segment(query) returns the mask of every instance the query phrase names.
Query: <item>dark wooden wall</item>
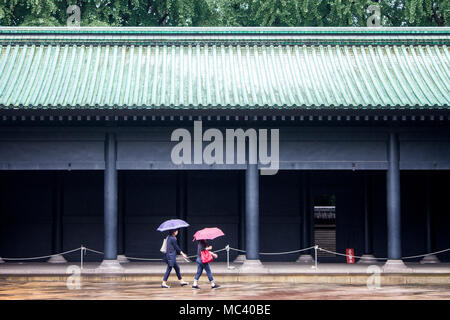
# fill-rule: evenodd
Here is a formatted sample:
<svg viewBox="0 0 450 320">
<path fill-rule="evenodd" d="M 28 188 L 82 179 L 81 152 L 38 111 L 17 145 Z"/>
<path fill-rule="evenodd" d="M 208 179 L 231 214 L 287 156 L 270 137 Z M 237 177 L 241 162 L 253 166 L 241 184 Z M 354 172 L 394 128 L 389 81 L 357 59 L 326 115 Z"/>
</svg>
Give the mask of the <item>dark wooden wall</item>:
<svg viewBox="0 0 450 320">
<path fill-rule="evenodd" d="M 214 249 L 222 248 L 227 244 L 238 247 L 239 217 L 242 203 L 239 199 L 239 185 L 243 180 L 238 171 L 134 171 L 120 171 L 119 179 L 123 192 L 125 251 L 126 255 L 142 257 L 158 257 L 162 236 L 156 229 L 163 220 L 177 217 L 177 174 L 186 174 L 186 218 L 191 225 L 187 230 L 188 254 L 195 254 L 196 247 L 191 240 L 194 232 L 202 227 L 219 226 L 227 235 L 213 242 Z M 39 256 L 51 253 L 52 239 L 53 184 L 56 171 L 0 171 L 0 256 L 9 257 Z M 402 208 L 402 243 L 404 256 L 425 253 L 425 203 L 424 180 L 426 174 L 432 174 L 436 249 L 443 249 L 450 246 L 450 218 L 448 202 L 450 171 L 404 171 L 401 176 Z M 276 176 L 262 176 L 260 182 L 260 248 L 261 252 L 287 251 L 300 248 L 301 227 L 300 210 L 301 206 L 299 176 L 301 170 L 280 171 Z M 63 249 L 67 250 L 83 245 L 99 250 L 103 250 L 103 175 L 101 171 L 63 171 Z M 361 185 L 362 171 L 312 171 L 309 187 L 313 195 L 336 194 L 337 230 L 337 250 L 342 253 L 347 248 L 354 248 L 357 255 L 361 254 L 364 247 L 363 218 L 363 201 Z M 373 186 L 373 218 L 374 252 L 377 257 L 386 257 L 386 220 L 385 175 L 383 171 L 371 171 Z M 262 261 L 294 261 L 299 255 L 272 257 L 263 256 Z M 99 261 L 101 257 L 89 254 L 85 259 Z M 74 254 L 68 257 L 76 262 L 80 255 Z M 443 254 L 441 258 L 450 261 L 450 254 Z M 219 257 L 223 262 L 225 258 L 224 251 Z"/>
<path fill-rule="evenodd" d="M 300 123 L 283 125 L 258 123 L 242 125 L 230 123 L 227 127 L 222 123 L 217 128 L 224 134 L 226 128 L 280 128 L 280 168 L 286 170 L 292 169 L 309 170 L 387 170 L 386 146 L 388 127 L 374 126 L 305 126 Z M 104 149 L 105 127 L 77 127 L 0 127 L 0 170 L 104 170 Z M 243 165 L 198 164 L 194 165 L 174 165 L 170 157 L 172 148 L 177 142 L 170 142 L 171 132 L 179 127 L 192 130 L 193 122 L 167 126 L 156 125 L 144 127 L 118 127 L 111 129 L 117 132 L 117 168 L 122 170 L 223 169 L 244 169 Z M 450 128 L 445 126 L 411 127 L 398 127 L 400 143 L 400 169 L 405 170 L 450 170 Z M 204 131 L 208 128 L 205 123 Z"/>
</svg>

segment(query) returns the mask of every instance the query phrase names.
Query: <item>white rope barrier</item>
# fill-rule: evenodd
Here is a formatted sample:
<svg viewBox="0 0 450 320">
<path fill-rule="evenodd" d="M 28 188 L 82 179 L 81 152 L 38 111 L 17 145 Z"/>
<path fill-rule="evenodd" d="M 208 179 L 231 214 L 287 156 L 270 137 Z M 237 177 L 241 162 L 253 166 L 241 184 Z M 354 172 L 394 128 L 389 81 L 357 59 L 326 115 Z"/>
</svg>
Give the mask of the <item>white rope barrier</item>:
<svg viewBox="0 0 450 320">
<path fill-rule="evenodd" d="M 126 256 L 127 259 L 132 260 L 149 261 L 162 261 L 162 259 L 160 257 L 159 259 L 153 258 L 146 258 L 136 257 Z M 103 252 L 88 248 L 83 248 L 86 250 L 97 254 L 104 255 L 104 252 Z"/>
<path fill-rule="evenodd" d="M 362 258 L 362 256 L 350 255 L 336 252 L 325 249 L 318 247 L 318 250 L 323 251 L 328 253 L 337 255 L 341 256 L 357 258 Z M 381 260 L 387 260 L 387 258 L 374 258 L 372 259 Z"/>
<path fill-rule="evenodd" d="M 126 256 L 127 259 L 132 260 L 149 261 L 162 261 L 162 259 L 160 258 L 146 258 L 136 257 Z M 85 248 L 86 250 L 97 254 L 104 255 L 104 252 L 103 252 L 88 248 Z"/>
<path fill-rule="evenodd" d="M 148 261 L 163 261 L 163 259 L 159 258 L 146 258 L 136 257 L 126 256 L 126 258 L 131 260 Z M 227 250 L 227 247 L 226 247 L 219 250 L 211 251 L 215 253 L 216 253 Z M 99 254 L 103 254 L 105 253 L 101 252 L 87 248 L 85 248 L 89 251 L 91 251 Z M 189 259 L 197 257 L 197 255 L 193 255 L 186 257 Z"/>
<path fill-rule="evenodd" d="M 49 255 L 33 257 L 15 258 L 6 258 L 2 257 L 0 258 L 6 261 L 21 261 L 36 260 L 48 258 L 59 255 L 63 255 L 67 254 L 81 250 L 80 254 L 81 266 L 83 265 L 83 257 L 88 251 L 97 254 L 104 255 L 104 253 L 90 248 L 85 247 L 82 245 L 81 247 L 63 252 Z M 317 269 L 317 250 L 340 256 L 357 258 L 361 260 L 362 256 L 350 255 L 333 251 L 327 250 L 316 245 L 310 247 L 296 250 L 280 252 L 262 252 L 258 254 L 263 255 L 280 255 L 291 254 L 305 251 L 314 249 L 315 253 L 315 265 Z M 442 250 L 424 254 L 411 256 L 401 257 L 402 260 L 417 258 L 433 255 L 436 255 L 445 252 L 450 251 L 450 247 Z M 227 263 L 229 269 L 229 255 L 230 249 L 237 252 L 246 253 L 246 250 L 231 247 L 228 245 L 221 249 L 213 251 L 212 252 L 216 253 L 224 251 L 227 251 Z M 161 261 L 164 259 L 158 258 L 149 258 L 133 257 L 127 256 L 127 258 L 131 260 L 154 261 Z M 388 260 L 388 258 L 379 258 L 375 257 L 370 259 L 379 260 Z M 189 259 L 197 257 L 197 255 L 188 256 Z"/>
<path fill-rule="evenodd" d="M 446 249 L 442 250 L 425 254 L 412 256 L 402 257 L 400 258 L 403 260 L 415 258 L 423 257 L 431 255 L 435 255 L 443 252 L 450 251 L 450 247 Z M 328 253 L 337 255 L 342 256 L 357 258 L 362 258 L 362 256 L 350 255 L 336 252 L 328 250 L 318 247 L 318 250 L 323 251 Z M 388 260 L 388 258 L 380 258 L 375 257 L 369 259 L 378 260 Z"/>
<path fill-rule="evenodd" d="M 263 255 L 276 255 L 289 254 L 296 253 L 313 249 L 315 249 L 316 246 L 312 246 L 307 248 L 290 251 L 282 252 L 261 252 L 258 254 Z M 244 253 L 247 251 L 239 249 L 230 247 L 229 249 L 232 250 Z"/>
<path fill-rule="evenodd" d="M 262 252 L 258 254 L 263 255 L 278 255 L 291 254 L 305 251 L 315 249 L 315 265 L 317 269 L 317 250 L 323 251 L 328 253 L 346 257 L 349 256 L 360 259 L 363 256 L 350 255 L 336 252 L 332 251 L 322 248 L 317 245 L 310 247 L 296 250 L 281 252 Z M 231 247 L 228 245 L 221 249 L 213 251 L 211 252 L 217 253 L 223 251 L 227 251 L 227 263 L 229 266 L 229 251 L 231 250 L 243 253 L 246 253 L 246 250 Z M 402 259 L 409 259 L 422 257 L 441 253 L 445 252 L 450 251 L 450 248 L 426 254 L 412 256 L 402 257 Z M 135 257 L 131 257 L 127 256 L 128 259 L 136 260 L 153 261 L 162 261 L 162 259 L 143 258 Z M 101 252 L 87 248 L 85 248 L 86 250 L 101 254 L 104 252 Z M 377 257 L 371 259 L 380 260 L 388 260 L 388 258 L 375 258 Z M 187 258 L 193 258 L 197 257 L 197 255 L 192 255 Z"/>
<path fill-rule="evenodd" d="M 276 252 L 266 253 L 262 252 L 258 254 L 262 255 L 278 255 L 289 254 L 296 253 L 313 249 L 316 247 L 314 246 L 311 247 L 302 249 L 300 249 L 291 251 L 281 252 Z"/>
<path fill-rule="evenodd" d="M 88 251 L 102 255 L 104 255 L 104 252 L 99 251 L 95 250 L 85 247 L 83 248 L 87 251 Z"/>
<path fill-rule="evenodd" d="M 59 253 L 43 256 L 32 257 L 16 258 L 8 258 L 2 257 L 0 258 L 6 261 L 16 261 L 31 260 L 35 260 L 48 258 L 59 255 L 63 255 L 77 251 L 82 249 L 81 247 L 75 249 L 66 251 L 61 253 Z"/>
<path fill-rule="evenodd" d="M 126 256 L 127 259 L 134 260 L 149 261 L 162 261 L 162 259 L 150 258 L 146 258 L 132 257 Z"/>
<path fill-rule="evenodd" d="M 430 253 L 414 256 L 402 257 L 402 259 L 410 259 L 414 258 L 423 257 L 431 255 L 435 255 L 443 252 L 450 251 L 450 248 L 448 248 L 446 249 Z"/>
</svg>

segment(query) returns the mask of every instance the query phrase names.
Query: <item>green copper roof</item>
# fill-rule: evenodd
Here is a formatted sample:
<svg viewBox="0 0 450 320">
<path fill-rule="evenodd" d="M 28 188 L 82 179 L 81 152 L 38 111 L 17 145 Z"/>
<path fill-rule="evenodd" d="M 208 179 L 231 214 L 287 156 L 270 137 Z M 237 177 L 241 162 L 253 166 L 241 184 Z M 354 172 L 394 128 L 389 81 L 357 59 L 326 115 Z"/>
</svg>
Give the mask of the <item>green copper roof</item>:
<svg viewBox="0 0 450 320">
<path fill-rule="evenodd" d="M 179 109 L 206 108 L 383 108 L 450 108 L 450 59 L 448 47 L 450 40 L 450 28 L 273 28 L 76 28 L 0 28 L 0 107 L 5 108 L 172 108 Z"/>
</svg>

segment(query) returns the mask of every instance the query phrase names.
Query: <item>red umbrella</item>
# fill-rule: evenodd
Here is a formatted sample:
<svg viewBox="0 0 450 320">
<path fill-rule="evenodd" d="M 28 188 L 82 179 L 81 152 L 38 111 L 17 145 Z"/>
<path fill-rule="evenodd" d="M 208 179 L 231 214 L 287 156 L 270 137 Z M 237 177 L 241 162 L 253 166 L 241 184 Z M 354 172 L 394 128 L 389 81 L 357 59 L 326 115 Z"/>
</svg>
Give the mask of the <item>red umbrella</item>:
<svg viewBox="0 0 450 320">
<path fill-rule="evenodd" d="M 224 233 L 219 228 L 215 227 L 211 228 L 205 228 L 196 232 L 194 235 L 194 240 L 211 240 L 221 236 L 224 236 Z"/>
</svg>

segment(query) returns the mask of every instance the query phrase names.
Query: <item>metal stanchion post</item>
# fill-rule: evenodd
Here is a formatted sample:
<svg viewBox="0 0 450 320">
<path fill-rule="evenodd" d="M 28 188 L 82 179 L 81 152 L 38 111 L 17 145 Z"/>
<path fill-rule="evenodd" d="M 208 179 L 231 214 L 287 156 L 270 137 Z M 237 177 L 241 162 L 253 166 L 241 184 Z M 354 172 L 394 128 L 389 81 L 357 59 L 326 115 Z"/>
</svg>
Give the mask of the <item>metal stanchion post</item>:
<svg viewBox="0 0 450 320">
<path fill-rule="evenodd" d="M 80 267 L 82 271 L 83 269 L 83 255 L 84 247 L 85 246 L 81 245 L 80 256 Z"/>
<path fill-rule="evenodd" d="M 318 245 L 315 245 L 314 249 L 315 253 L 315 271 L 317 271 L 317 253 Z"/>
</svg>

